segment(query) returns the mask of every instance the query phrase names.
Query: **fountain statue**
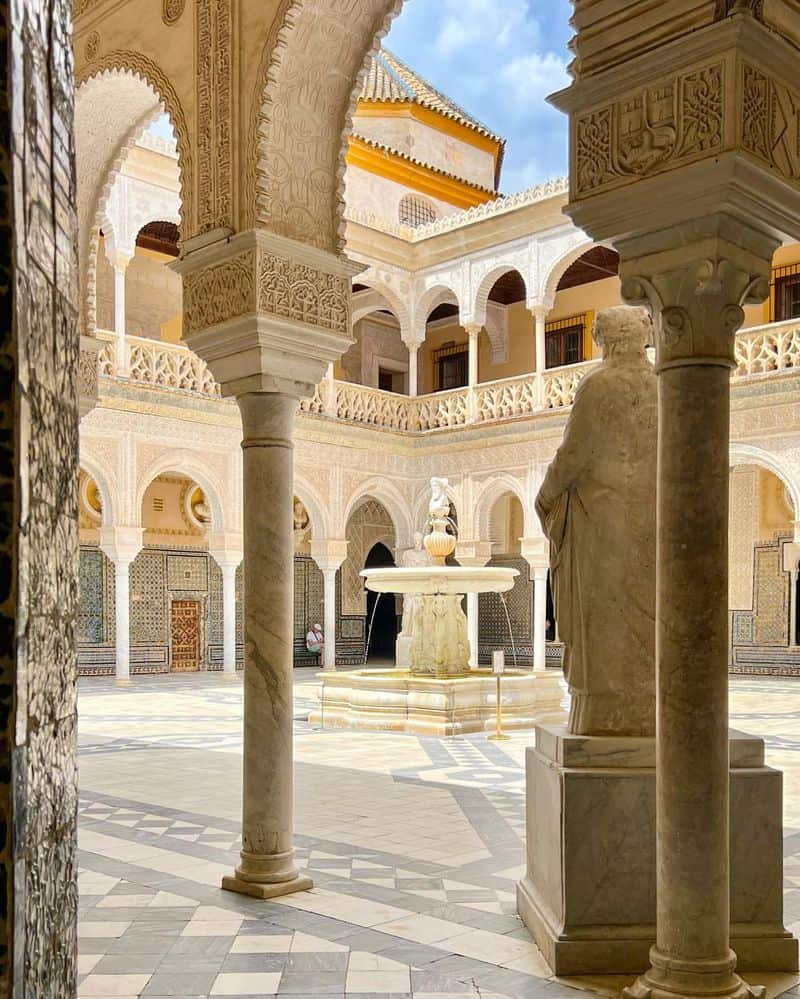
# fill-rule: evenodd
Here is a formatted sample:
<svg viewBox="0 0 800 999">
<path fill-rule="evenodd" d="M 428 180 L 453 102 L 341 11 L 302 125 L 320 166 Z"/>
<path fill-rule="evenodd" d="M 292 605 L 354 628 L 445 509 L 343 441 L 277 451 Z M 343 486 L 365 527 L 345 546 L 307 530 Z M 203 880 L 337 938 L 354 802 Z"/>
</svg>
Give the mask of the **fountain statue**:
<svg viewBox="0 0 800 999">
<path fill-rule="evenodd" d="M 368 569 L 361 573 L 368 589 L 379 594 L 401 594 L 404 599 L 403 627 L 398 643 L 398 667 L 321 673 L 322 687 L 320 710 L 311 712 L 310 721 L 329 727 L 398 731 L 447 736 L 486 730 L 494 726 L 496 703 L 496 681 L 490 669 L 471 669 L 467 621 L 462 605 L 465 593 L 503 593 L 513 588 L 519 570 L 497 566 L 471 567 L 446 564 L 457 548 L 456 528 L 450 513 L 447 478 L 432 477 L 427 533 L 401 559 L 402 566 Z M 518 669 L 508 670 L 504 682 L 504 710 L 507 728 L 532 728 L 537 721 L 560 719 L 560 675 L 556 670 L 537 673 Z"/>
</svg>

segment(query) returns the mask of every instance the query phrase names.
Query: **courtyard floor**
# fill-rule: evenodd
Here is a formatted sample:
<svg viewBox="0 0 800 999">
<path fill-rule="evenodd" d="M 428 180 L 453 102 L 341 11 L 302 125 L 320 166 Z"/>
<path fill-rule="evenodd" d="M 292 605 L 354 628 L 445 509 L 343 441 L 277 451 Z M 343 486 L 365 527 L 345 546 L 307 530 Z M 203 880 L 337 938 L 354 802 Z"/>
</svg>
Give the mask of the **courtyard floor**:
<svg viewBox="0 0 800 999">
<path fill-rule="evenodd" d="M 515 912 L 514 889 L 524 865 L 524 752 L 532 734 L 520 734 L 501 746 L 480 736 L 445 739 L 371 733 L 323 732 L 305 722 L 314 694 L 314 672 L 298 669 L 295 688 L 296 842 L 299 863 L 314 876 L 315 890 L 270 902 L 258 902 L 220 891 L 220 881 L 237 863 L 240 819 L 242 686 L 211 674 L 136 677 L 129 688 L 98 678 L 80 682 L 80 850 L 79 997 L 141 997 L 273 996 L 377 999 L 512 998 L 577 999 L 576 988 L 616 996 L 622 979 L 554 979 Z M 745 678 L 732 681 L 731 725 L 767 739 L 767 762 L 785 771 L 785 918 L 791 929 L 800 933 L 800 682 Z M 798 997 L 797 976 L 762 976 L 770 997 L 790 989 Z"/>
</svg>

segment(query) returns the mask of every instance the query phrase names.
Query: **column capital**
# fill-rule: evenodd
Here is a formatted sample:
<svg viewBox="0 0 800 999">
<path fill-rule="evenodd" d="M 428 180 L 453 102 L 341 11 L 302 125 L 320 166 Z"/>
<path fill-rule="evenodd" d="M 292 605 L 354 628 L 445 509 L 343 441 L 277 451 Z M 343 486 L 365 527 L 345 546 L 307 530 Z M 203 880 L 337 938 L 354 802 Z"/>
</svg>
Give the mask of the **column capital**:
<svg viewBox="0 0 800 999">
<path fill-rule="evenodd" d="M 143 548 L 143 528 L 132 526 L 111 526 L 100 528 L 99 546 L 116 566 L 129 566 Z"/>
<path fill-rule="evenodd" d="M 673 227 L 670 231 L 644 234 L 617 242 L 621 258 L 622 297 L 629 303 L 650 306 L 655 318 L 656 370 L 692 364 L 735 366 L 734 354 L 735 336 L 744 321 L 743 305 L 760 303 L 769 296 L 769 281 L 772 257 L 778 245 L 777 240 L 722 212 Z"/>
<path fill-rule="evenodd" d="M 544 320 L 552 310 L 554 306 L 554 301 L 544 302 L 536 300 L 526 302 L 526 306 L 528 310 L 534 317 L 536 319 Z"/>
<path fill-rule="evenodd" d="M 416 352 L 422 345 L 423 341 L 411 336 L 401 336 L 402 341 L 409 351 Z"/>
<path fill-rule="evenodd" d="M 484 328 L 484 324 L 476 322 L 465 323 L 463 327 L 467 333 L 470 339 L 477 339 Z"/>
<path fill-rule="evenodd" d="M 326 539 L 312 540 L 310 544 L 311 556 L 323 573 L 337 571 L 346 559 L 348 544 L 347 539 Z"/>
<path fill-rule="evenodd" d="M 492 543 L 487 541 L 459 539 L 456 546 L 455 557 L 461 565 L 469 567 L 481 567 L 486 565 L 490 561 L 492 553 Z"/>
<path fill-rule="evenodd" d="M 544 536 L 537 536 L 520 539 L 522 557 L 526 560 L 534 572 L 544 569 L 545 575 L 549 567 L 549 544 L 547 540 Z"/>
<path fill-rule="evenodd" d="M 184 326 L 187 345 L 206 361 L 226 396 L 255 392 L 278 392 L 299 398 L 312 395 L 330 363 L 341 357 L 353 342 L 351 334 L 351 278 L 364 268 L 340 257 L 260 228 L 195 248 L 171 266 L 184 278 Z"/>
</svg>

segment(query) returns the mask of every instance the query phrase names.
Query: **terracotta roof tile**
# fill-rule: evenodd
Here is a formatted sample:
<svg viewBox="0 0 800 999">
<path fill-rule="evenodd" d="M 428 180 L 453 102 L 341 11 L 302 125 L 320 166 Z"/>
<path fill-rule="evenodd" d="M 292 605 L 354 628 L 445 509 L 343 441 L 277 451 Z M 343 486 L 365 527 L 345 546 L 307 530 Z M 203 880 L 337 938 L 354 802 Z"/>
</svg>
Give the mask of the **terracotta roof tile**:
<svg viewBox="0 0 800 999">
<path fill-rule="evenodd" d="M 387 50 L 383 49 L 374 56 L 362 88 L 361 99 L 365 101 L 388 102 L 411 102 L 435 111 L 505 146 L 505 140 L 494 133 L 485 125 L 439 91 Z"/>
</svg>

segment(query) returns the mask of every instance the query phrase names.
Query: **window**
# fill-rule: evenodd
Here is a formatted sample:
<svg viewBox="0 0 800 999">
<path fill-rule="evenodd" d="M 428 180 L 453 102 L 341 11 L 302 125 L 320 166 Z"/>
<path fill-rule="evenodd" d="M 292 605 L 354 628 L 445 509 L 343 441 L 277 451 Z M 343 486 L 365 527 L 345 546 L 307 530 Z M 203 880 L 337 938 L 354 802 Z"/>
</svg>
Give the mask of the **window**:
<svg viewBox="0 0 800 999">
<path fill-rule="evenodd" d="M 426 199 L 413 195 L 406 195 L 400 201 L 398 214 L 400 224 L 414 228 L 425 225 L 434 221 L 438 218 L 438 212 L 434 205 Z"/>
<path fill-rule="evenodd" d="M 463 344 L 448 343 L 434 353 L 434 363 L 436 378 L 436 391 L 447 390 L 465 386 L 468 384 L 468 347 Z"/>
<path fill-rule="evenodd" d="M 778 322 L 796 318 L 800 318 L 800 265 L 792 265 L 773 270 L 773 314 L 770 319 Z"/>
<path fill-rule="evenodd" d="M 405 372 L 390 370 L 385 368 L 379 367 L 378 372 L 378 388 L 383 391 L 398 393 L 404 392 Z"/>
<path fill-rule="evenodd" d="M 586 324 L 586 313 L 551 322 L 545 325 L 545 353 L 546 369 L 582 362 L 584 358 L 583 349 Z"/>
</svg>

